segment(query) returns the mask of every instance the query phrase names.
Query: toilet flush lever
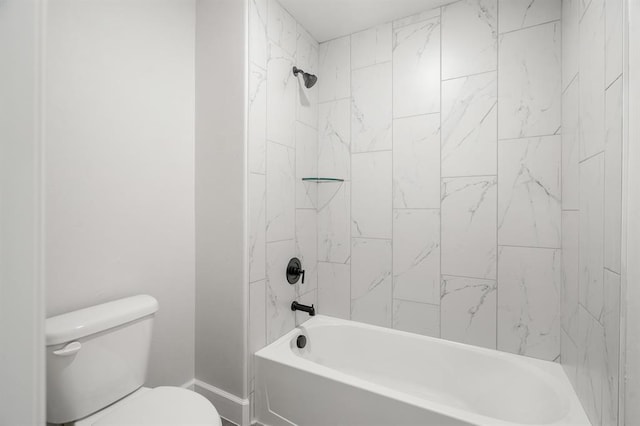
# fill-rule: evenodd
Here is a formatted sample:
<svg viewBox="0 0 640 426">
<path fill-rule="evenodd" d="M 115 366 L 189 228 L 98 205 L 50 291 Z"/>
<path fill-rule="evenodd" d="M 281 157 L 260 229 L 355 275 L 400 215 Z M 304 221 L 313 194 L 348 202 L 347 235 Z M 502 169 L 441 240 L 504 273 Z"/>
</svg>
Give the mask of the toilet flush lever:
<svg viewBox="0 0 640 426">
<path fill-rule="evenodd" d="M 53 354 L 60 356 L 68 356 L 76 354 L 81 348 L 82 346 L 83 345 L 79 342 L 75 341 L 66 345 L 62 348 L 53 352 Z"/>
</svg>

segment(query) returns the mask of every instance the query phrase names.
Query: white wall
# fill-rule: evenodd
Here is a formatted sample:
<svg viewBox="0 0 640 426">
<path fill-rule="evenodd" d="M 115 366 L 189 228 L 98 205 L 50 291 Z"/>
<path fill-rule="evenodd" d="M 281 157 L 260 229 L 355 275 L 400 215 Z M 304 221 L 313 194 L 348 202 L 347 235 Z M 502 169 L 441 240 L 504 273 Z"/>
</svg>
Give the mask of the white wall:
<svg viewBox="0 0 640 426">
<path fill-rule="evenodd" d="M 196 379 L 231 394 L 237 402 L 248 407 L 245 379 L 247 312 L 247 297 L 245 252 L 246 166 L 245 130 L 246 76 L 246 6 L 244 1 L 230 0 L 199 0 L 197 4 L 196 85 L 196 237 Z M 225 418 L 241 423 L 240 413 L 220 405 L 218 409 Z"/>
<path fill-rule="evenodd" d="M 50 0 L 48 9 L 46 79 L 46 268 L 47 316 L 131 295 L 146 293 L 158 298 L 160 306 L 154 330 L 148 385 L 181 385 L 194 377 L 194 276 L 195 254 L 194 221 L 194 62 L 195 7 L 193 0 L 119 0 L 92 2 L 69 0 Z"/>
<path fill-rule="evenodd" d="M 41 255 L 42 244 L 41 225 L 41 54 L 42 2 L 38 0 L 11 0 L 0 2 L 0 240 L 0 425 L 24 424 L 35 425 L 44 423 L 45 413 L 43 320 L 44 314 Z"/>
</svg>

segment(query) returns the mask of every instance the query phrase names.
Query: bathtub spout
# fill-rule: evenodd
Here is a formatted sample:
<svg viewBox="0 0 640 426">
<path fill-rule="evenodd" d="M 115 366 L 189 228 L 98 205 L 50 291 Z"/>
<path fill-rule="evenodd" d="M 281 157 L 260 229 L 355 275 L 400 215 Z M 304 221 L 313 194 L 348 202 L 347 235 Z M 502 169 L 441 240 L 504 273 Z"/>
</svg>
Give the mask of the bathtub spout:
<svg viewBox="0 0 640 426">
<path fill-rule="evenodd" d="M 291 305 L 291 310 L 294 311 L 300 310 L 301 311 L 306 312 L 311 316 L 315 316 L 315 309 L 313 304 L 310 306 L 301 304 L 295 301 L 293 301 Z"/>
</svg>

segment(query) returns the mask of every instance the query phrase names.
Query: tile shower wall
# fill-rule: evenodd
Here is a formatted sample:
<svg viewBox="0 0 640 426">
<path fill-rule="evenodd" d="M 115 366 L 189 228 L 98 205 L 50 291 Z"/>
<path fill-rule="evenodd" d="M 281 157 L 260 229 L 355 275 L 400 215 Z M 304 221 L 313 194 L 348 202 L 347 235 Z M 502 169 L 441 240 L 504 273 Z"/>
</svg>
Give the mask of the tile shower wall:
<svg viewBox="0 0 640 426">
<path fill-rule="evenodd" d="M 293 77 L 292 70 L 293 65 L 318 75 L 318 43 L 274 0 L 249 0 L 249 91 L 248 140 L 248 197 L 249 321 L 249 348 L 251 354 L 295 327 L 297 321 L 303 321 L 304 317 L 296 317 L 289 307 L 294 298 L 304 303 L 317 303 L 317 184 L 306 184 L 301 181 L 302 177 L 317 175 L 318 105 L 318 86 L 305 89 L 301 78 Z M 287 283 L 285 273 L 287 262 L 294 256 L 299 257 L 306 271 L 305 283 L 292 286 Z M 249 391 L 253 402 L 253 357 L 249 356 Z"/>
<path fill-rule="evenodd" d="M 623 0 L 564 0 L 562 4 L 563 42 L 563 76 L 562 195 L 563 249 L 561 360 L 593 425 L 618 425 L 618 411 L 621 257 L 622 137 L 622 52 Z"/>
<path fill-rule="evenodd" d="M 329 41 L 319 45 L 318 175 L 343 178 L 346 182 L 317 185 L 318 299 L 320 313 L 551 360 L 560 356 L 561 226 L 562 222 L 561 177 L 561 2 L 553 0 L 465 0 Z"/>
</svg>

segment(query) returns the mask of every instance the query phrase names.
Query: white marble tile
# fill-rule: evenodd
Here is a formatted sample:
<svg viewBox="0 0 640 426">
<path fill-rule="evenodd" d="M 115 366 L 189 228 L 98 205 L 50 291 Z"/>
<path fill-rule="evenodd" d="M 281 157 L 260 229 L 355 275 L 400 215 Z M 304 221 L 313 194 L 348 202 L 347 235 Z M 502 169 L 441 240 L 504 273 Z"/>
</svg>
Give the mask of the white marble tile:
<svg viewBox="0 0 640 426">
<path fill-rule="evenodd" d="M 292 58 L 275 44 L 269 43 L 269 56 L 267 70 L 267 140 L 294 147 L 294 127 L 296 111 L 295 108 L 297 84 L 297 79 L 293 76 L 292 69 L 294 63 Z"/>
<path fill-rule="evenodd" d="M 550 23 L 500 35 L 498 89 L 499 93 L 498 106 L 498 139 L 508 139 L 532 136 L 550 135 L 558 133 L 561 123 L 561 36 L 559 23 Z"/>
<path fill-rule="evenodd" d="M 562 209 L 579 209 L 579 102 L 579 77 L 576 77 L 563 94 L 562 117 Z"/>
<path fill-rule="evenodd" d="M 440 114 L 429 114 L 393 120 L 393 208 L 440 208 Z"/>
<path fill-rule="evenodd" d="M 579 19 L 582 19 L 586 11 L 592 0 L 578 0 L 578 9 Z"/>
<path fill-rule="evenodd" d="M 576 391 L 584 409 L 592 425 L 602 425 L 602 398 L 606 365 L 605 356 L 605 341 L 604 330 L 601 324 L 594 318 L 580 304 L 579 309 L 580 335 L 577 344 L 578 350 L 577 387 Z"/>
<path fill-rule="evenodd" d="M 585 161 L 580 164 L 580 245 L 579 253 L 580 275 L 580 302 L 595 318 L 600 319 L 602 314 L 603 304 L 604 231 L 604 155 L 600 154 Z"/>
<path fill-rule="evenodd" d="M 250 61 L 266 70 L 267 56 L 267 36 L 266 32 L 267 24 L 267 0 L 249 0 L 248 4 L 249 12 L 249 55 Z"/>
<path fill-rule="evenodd" d="M 320 314 L 345 319 L 350 319 L 351 288 L 350 287 L 350 265 L 346 264 L 342 264 L 319 262 L 318 267 L 318 311 Z"/>
<path fill-rule="evenodd" d="M 498 244 L 503 245 L 537 247 L 560 248 L 561 240 L 561 135 L 543 137 L 500 141 L 498 151 Z"/>
<path fill-rule="evenodd" d="M 498 294 L 498 349 L 518 354 L 554 361 L 560 354 L 560 320 L 559 313 L 561 282 L 561 250 L 549 249 L 514 247 L 500 247 L 499 251 Z"/>
<path fill-rule="evenodd" d="M 619 367 L 620 343 L 620 287 L 621 279 L 620 275 L 605 269 L 604 282 L 604 306 L 603 325 L 605 341 L 605 379 L 603 388 L 602 401 L 603 425 L 618 425 L 618 392 L 620 372 Z"/>
<path fill-rule="evenodd" d="M 579 60 L 579 0 L 562 0 L 562 7 L 562 84 L 563 90 L 566 89 L 578 72 Z"/>
<path fill-rule="evenodd" d="M 296 43 L 296 65 L 306 71 L 314 74 L 318 72 L 319 62 L 319 43 L 299 24 L 297 24 Z"/>
<path fill-rule="evenodd" d="M 249 64 L 249 94 L 248 117 L 248 167 L 250 172 L 255 173 L 265 173 L 266 152 L 266 130 L 267 108 L 267 76 L 265 70 L 253 64 Z"/>
<path fill-rule="evenodd" d="M 295 163 L 296 173 L 295 186 L 296 184 L 296 208 L 309 208 L 316 209 L 317 205 L 318 187 L 316 183 L 303 182 L 301 178 L 318 176 L 317 150 L 318 144 L 318 137 L 316 129 L 297 121 L 296 126 L 296 159 Z"/>
<path fill-rule="evenodd" d="M 249 236 L 248 247 L 249 277 L 250 282 L 265 279 L 266 221 L 265 211 L 266 207 L 265 193 L 266 187 L 266 179 L 265 175 L 250 173 L 248 179 L 248 211 L 249 217 L 248 232 Z"/>
<path fill-rule="evenodd" d="M 391 240 L 352 238 L 351 278 L 351 320 L 389 327 L 392 325 L 392 245 Z"/>
<path fill-rule="evenodd" d="M 544 23 L 560 19 L 562 10 L 561 1 L 555 0 L 499 0 L 499 17 L 500 33 L 517 30 Z"/>
<path fill-rule="evenodd" d="M 578 350 L 575 342 L 568 337 L 564 330 L 561 330 L 561 360 L 560 360 L 566 374 L 574 388 L 577 389 L 577 374 L 578 354 Z"/>
<path fill-rule="evenodd" d="M 605 29 L 605 48 L 606 86 L 608 87 L 623 71 L 623 31 L 624 27 L 623 14 L 624 4 L 623 0 L 606 0 L 605 11 L 606 18 Z"/>
<path fill-rule="evenodd" d="M 317 85 L 319 86 L 319 102 L 324 102 L 334 100 L 348 98 L 351 94 L 350 90 L 351 82 L 350 51 L 350 37 L 346 36 L 340 38 L 321 43 L 319 47 L 319 70 L 318 74 L 319 78 Z"/>
<path fill-rule="evenodd" d="M 392 230 L 392 151 L 381 151 L 381 152 L 361 153 L 352 156 L 352 187 L 351 197 L 352 201 L 351 208 L 352 237 L 391 238 Z"/>
<path fill-rule="evenodd" d="M 249 342 L 249 350 L 251 354 L 260 349 L 266 345 L 266 283 L 264 279 L 253 283 L 249 286 L 249 307 L 250 305 L 249 330 L 250 335 Z"/>
<path fill-rule="evenodd" d="M 393 29 L 395 29 L 409 25 L 421 22 L 441 15 L 441 8 L 437 7 L 412 15 L 402 18 L 393 21 Z"/>
<path fill-rule="evenodd" d="M 579 52 L 580 92 L 579 96 L 580 108 L 580 161 L 604 150 L 605 132 L 605 94 L 604 90 L 605 72 L 605 29 L 604 0 L 592 0 L 579 26 L 580 35 Z"/>
<path fill-rule="evenodd" d="M 434 305 L 402 300 L 393 300 L 393 328 L 399 330 L 434 337 L 440 337 L 440 309 L 438 305 Z"/>
<path fill-rule="evenodd" d="M 387 23 L 355 33 L 351 34 L 351 68 L 355 69 L 386 62 L 391 60 L 392 44 L 392 34 L 391 23 Z"/>
<path fill-rule="evenodd" d="M 442 82 L 442 177 L 492 175 L 497 173 L 496 157 L 497 145 L 497 74 L 493 72 L 449 80 Z"/>
<path fill-rule="evenodd" d="M 497 40 L 497 0 L 461 0 L 443 7 L 442 12 L 442 78 L 447 79 L 489 71 L 496 70 Z"/>
<path fill-rule="evenodd" d="M 350 180 L 350 140 L 351 136 L 350 131 L 350 122 L 351 118 L 350 103 L 349 98 L 337 101 L 324 103 L 319 105 L 319 120 L 318 171 L 321 176 L 326 177 L 335 177 Z"/>
<path fill-rule="evenodd" d="M 315 209 L 296 209 L 296 224 L 295 245 L 296 255 L 300 260 L 305 271 L 305 282 L 299 281 L 295 286 L 298 294 L 304 294 L 310 291 L 317 289 L 317 263 L 318 265 L 317 254 L 318 247 L 317 240 L 317 213 Z"/>
<path fill-rule="evenodd" d="M 342 183 L 327 183 L 317 184 L 318 190 L 318 259 L 323 262 L 346 263 L 350 262 L 351 250 L 351 197 L 350 182 L 344 182 Z"/>
<path fill-rule="evenodd" d="M 394 29 L 393 34 L 393 117 L 402 117 L 436 112 L 440 112 L 440 26 L 439 17 L 429 20 Z"/>
<path fill-rule="evenodd" d="M 282 8 L 277 0 L 268 0 L 268 5 L 267 34 L 268 38 L 282 48 L 290 55 L 294 55 L 296 51 L 296 20 L 283 8 Z"/>
<path fill-rule="evenodd" d="M 267 270 L 266 293 L 266 306 L 267 344 L 272 342 L 295 327 L 295 317 L 293 312 L 289 307 L 296 296 L 295 287 L 287 282 L 286 275 L 286 266 L 295 253 L 295 245 L 293 240 L 286 240 L 267 244 Z"/>
<path fill-rule="evenodd" d="M 441 315 L 441 337 L 448 340 L 496 349 L 497 289 L 496 281 L 461 277 L 443 276 L 441 283 L 441 299 L 440 303 Z"/>
<path fill-rule="evenodd" d="M 438 304 L 440 296 L 440 212 L 436 209 L 424 210 L 402 209 L 393 211 L 393 298 L 425 303 Z"/>
<path fill-rule="evenodd" d="M 260 349 L 266 346 L 266 284 L 264 280 L 256 282 L 249 285 L 249 345 L 248 368 L 248 374 L 250 382 L 250 388 L 254 388 L 254 358 L 253 354 Z"/>
<path fill-rule="evenodd" d="M 266 237 L 269 242 L 294 238 L 295 200 L 295 150 L 273 142 L 267 142 L 267 163 L 266 186 L 267 191 L 266 202 Z"/>
<path fill-rule="evenodd" d="M 296 89 L 297 97 L 296 108 L 297 120 L 315 128 L 318 126 L 318 107 L 319 85 L 315 84 L 312 88 L 305 88 L 302 75 L 298 74 Z M 319 44 L 298 24 L 297 32 L 296 66 L 312 74 L 318 74 Z"/>
<path fill-rule="evenodd" d="M 391 63 L 388 62 L 352 71 L 352 97 L 351 120 L 351 146 L 352 152 L 362 152 L 388 150 L 392 149 L 392 77 Z"/>
<path fill-rule="evenodd" d="M 606 109 L 605 172 L 604 203 L 605 207 L 604 250 L 605 255 L 604 262 L 605 267 L 615 272 L 621 273 L 621 249 L 622 243 L 621 238 L 622 222 L 622 143 L 623 137 L 622 132 L 623 128 L 622 109 L 623 97 L 622 78 L 620 78 L 606 90 Z"/>
<path fill-rule="evenodd" d="M 569 336 L 574 342 L 578 342 L 578 314 L 579 292 L 579 240 L 580 224 L 579 211 L 562 211 L 562 281 L 561 304 L 561 322 L 562 326 Z"/>
<path fill-rule="evenodd" d="M 442 206 L 441 214 L 442 230 L 441 240 L 442 274 L 492 279 L 496 279 L 497 241 L 497 212 L 496 208 L 497 194 L 497 180 L 495 176 L 479 177 L 447 178 L 443 179 L 441 192 Z"/>
</svg>

